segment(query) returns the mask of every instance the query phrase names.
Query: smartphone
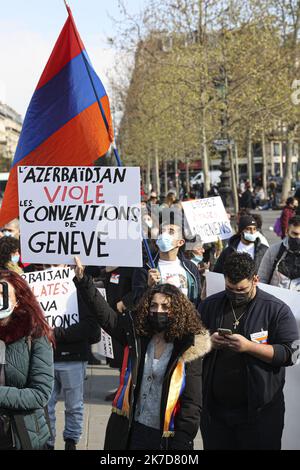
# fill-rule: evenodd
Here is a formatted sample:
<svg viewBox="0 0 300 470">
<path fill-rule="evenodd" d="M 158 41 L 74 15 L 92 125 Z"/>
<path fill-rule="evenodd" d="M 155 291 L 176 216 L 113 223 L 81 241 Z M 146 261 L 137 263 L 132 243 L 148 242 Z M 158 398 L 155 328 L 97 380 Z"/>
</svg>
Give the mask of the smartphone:
<svg viewBox="0 0 300 470">
<path fill-rule="evenodd" d="M 222 328 L 218 328 L 218 334 L 222 336 L 228 335 L 232 335 L 232 331 L 230 329 Z"/>
</svg>

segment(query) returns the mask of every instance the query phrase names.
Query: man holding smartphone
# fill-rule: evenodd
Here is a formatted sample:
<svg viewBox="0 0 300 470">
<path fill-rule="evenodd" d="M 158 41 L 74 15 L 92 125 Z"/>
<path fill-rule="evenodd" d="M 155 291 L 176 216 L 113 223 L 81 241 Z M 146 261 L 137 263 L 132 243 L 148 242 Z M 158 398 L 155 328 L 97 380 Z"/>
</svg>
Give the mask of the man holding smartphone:
<svg viewBox="0 0 300 470">
<path fill-rule="evenodd" d="M 281 439 L 284 422 L 284 404 L 283 389 L 285 377 L 285 367 L 294 363 L 298 346 L 298 328 L 294 317 L 288 306 L 278 299 L 260 290 L 257 286 L 259 280 L 253 259 L 247 253 L 233 253 L 227 259 L 224 265 L 224 271 L 226 290 L 210 297 L 200 304 L 199 310 L 203 322 L 212 334 L 213 351 L 204 358 L 203 369 L 203 412 L 201 422 L 201 430 L 205 449 L 240 450 L 252 449 L 279 450 L 281 446 Z"/>
</svg>

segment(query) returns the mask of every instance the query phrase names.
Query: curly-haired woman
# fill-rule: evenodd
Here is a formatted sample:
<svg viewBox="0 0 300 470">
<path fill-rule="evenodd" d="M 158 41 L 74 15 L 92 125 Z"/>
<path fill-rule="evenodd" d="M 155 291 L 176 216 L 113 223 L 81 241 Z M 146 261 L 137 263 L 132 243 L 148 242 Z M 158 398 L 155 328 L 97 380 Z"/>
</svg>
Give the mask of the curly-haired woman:
<svg viewBox="0 0 300 470">
<path fill-rule="evenodd" d="M 204 329 L 193 305 L 176 287 L 167 284 L 157 286 L 147 291 L 134 314 L 127 312 L 120 314 L 111 309 L 95 287 L 91 278 L 85 275 L 80 259 L 76 258 L 76 285 L 92 313 L 96 316 L 101 327 L 124 346 L 124 355 L 119 388 L 113 402 L 113 409 L 106 431 L 105 450 L 157 450 L 161 449 L 186 450 L 193 448 L 193 441 L 199 428 L 201 392 L 201 372 L 202 358 L 210 349 L 209 332 Z"/>
<path fill-rule="evenodd" d="M 43 449 L 50 435 L 44 409 L 50 398 L 52 390 L 54 375 L 53 368 L 52 333 L 45 319 L 37 300 L 27 284 L 19 275 L 8 270 L 0 270 L 0 449 L 32 449 L 36 450 Z M 9 419 L 11 424 L 8 429 Z"/>
<path fill-rule="evenodd" d="M 22 269 L 18 265 L 20 258 L 20 244 L 19 240 L 13 237 L 5 236 L 0 239 L 0 269 L 7 269 L 14 272 L 18 274 L 22 274 L 23 273 Z"/>
</svg>

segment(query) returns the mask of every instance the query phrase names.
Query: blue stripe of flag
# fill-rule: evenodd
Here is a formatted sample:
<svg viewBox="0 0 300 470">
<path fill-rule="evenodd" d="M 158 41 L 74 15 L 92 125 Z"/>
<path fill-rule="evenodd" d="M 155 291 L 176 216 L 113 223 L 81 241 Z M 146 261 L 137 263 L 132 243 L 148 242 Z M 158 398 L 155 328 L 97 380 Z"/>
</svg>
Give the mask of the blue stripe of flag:
<svg viewBox="0 0 300 470">
<path fill-rule="evenodd" d="M 13 166 L 18 163 L 26 156 L 33 151 L 68 122 L 93 104 L 97 101 L 83 58 L 83 54 L 80 54 L 69 62 L 59 73 L 40 89 L 36 90 L 33 96 L 26 115 L 19 144 L 14 159 Z M 99 99 L 106 96 L 106 92 L 101 81 L 95 72 L 89 60 L 88 61 L 91 74 Z M 88 58 L 86 52 L 84 51 L 85 57 Z"/>
</svg>

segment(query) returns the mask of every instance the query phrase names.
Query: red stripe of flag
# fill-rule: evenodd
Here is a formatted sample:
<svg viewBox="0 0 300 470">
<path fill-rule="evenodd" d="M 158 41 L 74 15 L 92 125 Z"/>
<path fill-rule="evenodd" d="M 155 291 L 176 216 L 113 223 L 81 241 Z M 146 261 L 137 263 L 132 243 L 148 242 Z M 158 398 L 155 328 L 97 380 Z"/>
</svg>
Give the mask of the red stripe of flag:
<svg viewBox="0 0 300 470">
<path fill-rule="evenodd" d="M 62 68 L 78 55 L 85 50 L 85 48 L 78 32 L 74 21 L 72 15 L 70 15 L 66 22 L 60 35 L 57 41 L 43 73 L 37 86 L 37 90 L 43 86 L 62 70 Z"/>
</svg>

